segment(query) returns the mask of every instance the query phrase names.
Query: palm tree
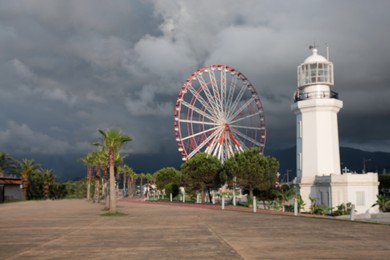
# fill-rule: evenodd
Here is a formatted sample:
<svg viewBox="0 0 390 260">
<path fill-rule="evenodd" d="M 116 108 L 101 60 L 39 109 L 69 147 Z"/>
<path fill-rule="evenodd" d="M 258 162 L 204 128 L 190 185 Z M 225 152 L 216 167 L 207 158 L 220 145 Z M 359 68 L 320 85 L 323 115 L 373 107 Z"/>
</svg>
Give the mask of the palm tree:
<svg viewBox="0 0 390 260">
<path fill-rule="evenodd" d="M 385 212 L 390 205 L 390 199 L 385 197 L 385 196 L 379 194 L 378 193 L 376 202 L 370 207 L 373 207 L 378 206 L 380 211 L 383 212 Z"/>
<path fill-rule="evenodd" d="M 136 174 L 133 169 L 128 166 L 129 165 L 124 165 L 125 169 L 125 173 L 127 177 L 127 187 L 129 196 L 132 197 L 133 195 L 133 183 L 135 179 L 136 175 Z"/>
<path fill-rule="evenodd" d="M 18 166 L 18 162 L 15 160 L 8 154 L 0 152 L 0 177 L 7 175 L 17 174 Z"/>
<path fill-rule="evenodd" d="M 93 166 L 94 160 L 93 155 L 94 154 L 90 153 L 85 156 L 86 157 L 81 158 L 81 160 L 86 166 L 87 164 L 87 199 L 89 202 L 90 198 L 90 192 L 91 182 Z"/>
<path fill-rule="evenodd" d="M 145 178 L 145 174 L 144 173 L 140 173 L 139 172 L 138 177 L 140 180 L 140 193 L 142 197 L 144 196 L 143 187 L 143 179 Z"/>
<path fill-rule="evenodd" d="M 20 176 L 22 180 L 22 187 L 25 201 L 27 199 L 28 179 L 28 178 L 33 172 L 42 170 L 41 166 L 34 161 L 35 160 L 23 159 L 20 164 Z"/>
<path fill-rule="evenodd" d="M 44 185 L 43 189 L 44 195 L 44 199 L 49 199 L 49 189 L 50 185 L 54 183 L 55 177 L 52 171 L 53 170 L 45 169 L 42 176 L 43 178 L 43 185 Z"/>
<path fill-rule="evenodd" d="M 129 195 L 130 196 L 132 197 L 136 192 L 137 190 L 136 186 L 136 182 L 139 176 L 134 172 L 132 168 L 129 168 L 128 172 L 127 173 L 129 177 L 128 179 Z"/>
<path fill-rule="evenodd" d="M 286 202 L 289 203 L 289 200 L 293 198 L 295 194 L 295 188 L 290 186 L 286 184 L 283 185 L 279 188 L 281 189 L 273 190 L 273 194 L 281 201 L 281 209 L 283 213 L 285 210 L 285 206 Z"/>
<path fill-rule="evenodd" d="M 120 130 L 114 129 L 109 129 L 105 132 L 99 129 L 100 134 L 103 136 L 102 141 L 102 145 L 106 148 L 108 152 L 109 164 L 110 187 L 109 212 L 114 214 L 116 211 L 115 184 L 115 160 L 116 156 L 119 152 L 120 148 L 126 143 L 132 140 L 130 136 L 122 134 Z"/>
<path fill-rule="evenodd" d="M 98 151 L 93 153 L 92 154 L 93 160 L 95 167 L 95 186 L 94 197 L 93 201 L 95 204 L 95 202 L 99 203 L 100 197 L 100 187 L 101 169 L 102 165 L 105 165 L 106 157 L 105 153 L 101 152 L 103 151 Z"/>
<path fill-rule="evenodd" d="M 126 176 L 125 172 L 124 165 L 120 165 L 122 166 L 118 166 L 117 169 L 117 179 L 121 178 L 120 177 L 120 174 L 123 174 L 123 192 L 125 192 L 126 186 L 125 184 L 126 180 Z"/>
</svg>

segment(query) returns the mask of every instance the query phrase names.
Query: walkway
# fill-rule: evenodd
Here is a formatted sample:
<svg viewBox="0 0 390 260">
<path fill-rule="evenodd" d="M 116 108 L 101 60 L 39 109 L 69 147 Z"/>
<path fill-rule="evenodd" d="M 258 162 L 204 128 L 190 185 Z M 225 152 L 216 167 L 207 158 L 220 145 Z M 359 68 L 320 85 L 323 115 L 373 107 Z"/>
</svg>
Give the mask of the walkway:
<svg viewBox="0 0 390 260">
<path fill-rule="evenodd" d="M 155 203 L 140 203 L 122 201 L 118 203 L 118 210 L 129 215 L 118 217 L 106 217 L 100 216 L 103 206 L 80 200 L 62 200 L 58 201 L 34 201 L 0 204 L 0 259 L 179 259 L 388 259 L 390 252 L 390 225 L 385 225 L 312 218 L 246 212 L 213 210 L 191 207 L 178 207 L 162 205 Z"/>
</svg>

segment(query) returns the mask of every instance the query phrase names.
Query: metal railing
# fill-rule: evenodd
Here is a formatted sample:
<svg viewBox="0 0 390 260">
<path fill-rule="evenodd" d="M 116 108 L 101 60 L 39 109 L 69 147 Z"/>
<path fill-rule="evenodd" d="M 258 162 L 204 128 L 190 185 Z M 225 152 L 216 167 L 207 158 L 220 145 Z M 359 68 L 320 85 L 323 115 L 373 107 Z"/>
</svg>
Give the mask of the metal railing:
<svg viewBox="0 0 390 260">
<path fill-rule="evenodd" d="M 297 102 L 302 100 L 313 99 L 330 99 L 328 98 L 335 99 L 339 99 L 339 95 L 337 92 L 331 91 L 314 91 L 312 92 L 296 92 L 295 96 L 294 97 L 294 102 Z"/>
</svg>

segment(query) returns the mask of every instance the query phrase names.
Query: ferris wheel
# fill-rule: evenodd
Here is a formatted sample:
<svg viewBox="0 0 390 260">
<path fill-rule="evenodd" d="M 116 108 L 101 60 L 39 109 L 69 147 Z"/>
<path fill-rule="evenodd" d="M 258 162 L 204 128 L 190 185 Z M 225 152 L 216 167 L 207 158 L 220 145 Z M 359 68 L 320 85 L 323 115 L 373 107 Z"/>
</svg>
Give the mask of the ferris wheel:
<svg viewBox="0 0 390 260">
<path fill-rule="evenodd" d="M 252 147 L 258 147 L 261 153 L 264 151 L 266 139 L 266 130 L 263 106 L 258 96 L 254 87 L 244 75 L 235 69 L 229 66 L 220 64 L 214 64 L 202 68 L 191 74 L 181 88 L 176 103 L 174 114 L 174 127 L 178 149 L 181 154 L 184 161 L 189 159 L 199 152 L 204 152 L 217 157 L 222 163 L 232 155 Z"/>
</svg>

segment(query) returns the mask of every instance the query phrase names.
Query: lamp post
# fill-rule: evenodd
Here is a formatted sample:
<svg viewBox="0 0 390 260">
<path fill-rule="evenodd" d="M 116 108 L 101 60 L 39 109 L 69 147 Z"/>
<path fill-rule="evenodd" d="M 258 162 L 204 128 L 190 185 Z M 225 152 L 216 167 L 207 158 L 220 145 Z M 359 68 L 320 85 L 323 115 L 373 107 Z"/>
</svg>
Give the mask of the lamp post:
<svg viewBox="0 0 390 260">
<path fill-rule="evenodd" d="M 363 173 L 366 173 L 366 162 L 371 161 L 371 159 L 363 159 Z"/>
</svg>

